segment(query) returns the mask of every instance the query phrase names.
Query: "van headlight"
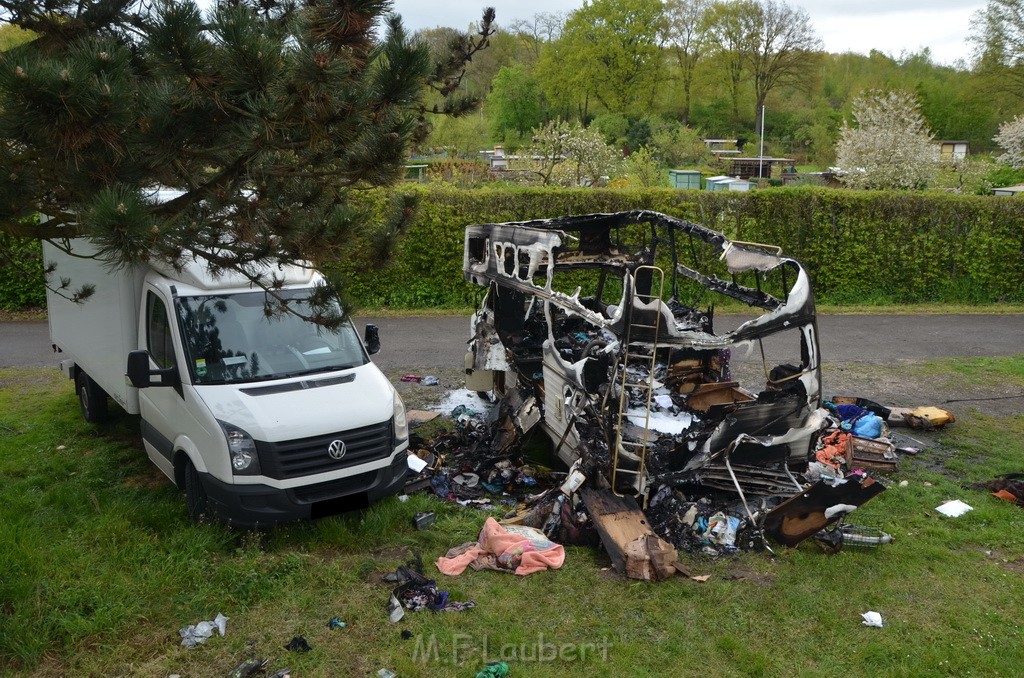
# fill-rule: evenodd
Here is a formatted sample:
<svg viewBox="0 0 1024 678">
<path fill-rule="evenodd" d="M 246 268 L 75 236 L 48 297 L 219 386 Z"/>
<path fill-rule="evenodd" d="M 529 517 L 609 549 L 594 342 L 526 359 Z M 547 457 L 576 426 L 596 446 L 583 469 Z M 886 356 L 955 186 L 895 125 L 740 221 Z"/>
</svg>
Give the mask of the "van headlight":
<svg viewBox="0 0 1024 678">
<path fill-rule="evenodd" d="M 405 406 L 397 391 L 394 394 L 394 410 L 393 417 L 394 425 L 395 445 L 400 444 L 409 439 L 409 432 L 408 421 Z"/>
<path fill-rule="evenodd" d="M 222 428 L 226 438 L 233 474 L 256 475 L 260 473 L 259 463 L 255 443 L 251 436 L 240 428 L 224 422 L 219 422 Z"/>
</svg>

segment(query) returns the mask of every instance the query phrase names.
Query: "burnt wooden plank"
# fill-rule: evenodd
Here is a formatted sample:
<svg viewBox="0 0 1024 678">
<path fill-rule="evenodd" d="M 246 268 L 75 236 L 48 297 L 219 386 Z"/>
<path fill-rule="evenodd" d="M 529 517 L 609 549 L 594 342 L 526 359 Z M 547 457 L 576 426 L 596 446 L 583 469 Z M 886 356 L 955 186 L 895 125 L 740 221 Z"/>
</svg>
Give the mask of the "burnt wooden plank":
<svg viewBox="0 0 1024 678">
<path fill-rule="evenodd" d="M 584 487 L 580 492 L 582 500 L 592 519 L 615 569 L 631 578 L 647 580 L 657 580 L 667 578 L 675 573 L 674 563 L 678 557 L 675 549 L 653 532 L 638 504 L 632 497 L 618 497 L 608 489 L 598 490 Z"/>
</svg>

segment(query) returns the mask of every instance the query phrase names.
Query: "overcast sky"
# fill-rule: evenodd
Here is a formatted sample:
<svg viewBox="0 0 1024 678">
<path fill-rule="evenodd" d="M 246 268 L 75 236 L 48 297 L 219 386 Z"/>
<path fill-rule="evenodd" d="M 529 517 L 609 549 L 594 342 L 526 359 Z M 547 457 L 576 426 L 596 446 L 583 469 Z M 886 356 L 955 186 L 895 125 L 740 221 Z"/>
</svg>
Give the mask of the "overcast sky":
<svg viewBox="0 0 1024 678">
<path fill-rule="evenodd" d="M 969 57 L 970 48 L 966 41 L 972 15 L 987 3 L 983 0 L 790 0 L 788 4 L 802 7 L 808 12 L 812 24 L 829 52 L 853 51 L 867 54 L 872 48 L 897 57 L 904 51 L 915 52 L 926 46 L 930 48 L 935 62 L 950 64 Z M 438 0 L 394 0 L 395 10 L 403 16 L 406 26 L 413 30 L 443 26 L 464 28 L 471 22 L 478 21 L 485 6 L 495 6 L 499 25 L 542 12 L 572 11 L 583 5 L 582 0 Z"/>
</svg>

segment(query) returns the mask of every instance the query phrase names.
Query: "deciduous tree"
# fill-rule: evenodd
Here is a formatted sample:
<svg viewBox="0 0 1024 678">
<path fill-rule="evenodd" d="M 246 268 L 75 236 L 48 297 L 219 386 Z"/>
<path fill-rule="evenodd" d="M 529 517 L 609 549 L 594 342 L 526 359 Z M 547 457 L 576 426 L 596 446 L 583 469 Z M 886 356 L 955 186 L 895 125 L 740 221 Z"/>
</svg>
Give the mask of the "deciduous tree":
<svg viewBox="0 0 1024 678">
<path fill-rule="evenodd" d="M 809 16 L 806 11 L 776 0 L 758 0 L 757 2 L 743 3 L 740 18 L 743 24 L 743 57 L 752 77 L 755 97 L 755 129 L 760 130 L 763 107 L 770 92 L 778 86 L 784 84 L 800 85 L 813 77 L 822 45 L 811 26 Z"/>
<path fill-rule="evenodd" d="M 843 122 L 836 153 L 843 183 L 853 188 L 874 189 L 923 189 L 937 171 L 939 150 L 933 142 L 916 98 L 908 92 L 871 90 L 864 93 L 853 101 L 852 112 L 856 127 Z"/>
<path fill-rule="evenodd" d="M 743 15 L 752 11 L 754 3 L 750 0 L 739 0 L 735 2 L 715 2 L 712 7 L 709 19 L 712 50 L 724 66 L 727 76 L 733 124 L 739 122 L 739 100 L 745 65 L 744 51 L 746 43 L 745 29 Z"/>
<path fill-rule="evenodd" d="M 604 142 L 603 135 L 595 128 L 584 128 L 578 124 L 556 119 L 534 130 L 533 143 L 527 152 L 529 157 L 528 168 L 546 184 L 556 183 L 570 186 L 595 185 L 602 177 L 614 175 L 621 160 L 618 152 Z"/>
<path fill-rule="evenodd" d="M 1003 154 L 998 157 L 998 161 L 1017 169 L 1024 168 L 1024 116 L 1018 116 L 1000 125 L 999 132 L 993 139 L 1003 150 Z"/>
<path fill-rule="evenodd" d="M 989 0 L 985 8 L 975 13 L 971 23 L 971 34 L 969 40 L 973 43 L 978 72 L 986 78 L 992 90 L 1008 93 L 1018 99 L 1024 99 L 1024 0 Z"/>
<path fill-rule="evenodd" d="M 684 124 L 688 123 L 691 105 L 691 92 L 694 75 L 697 65 L 709 46 L 711 35 L 710 11 L 712 4 L 711 0 L 668 0 L 665 5 L 666 19 L 666 47 L 673 56 L 679 69 L 683 95 L 681 118 Z"/>
<path fill-rule="evenodd" d="M 504 30 L 516 36 L 524 48 L 530 64 L 534 64 L 539 60 L 541 52 L 544 46 L 558 39 L 564 26 L 568 12 L 541 12 L 528 19 L 518 19 L 511 22 Z"/>
<path fill-rule="evenodd" d="M 543 122 L 542 95 L 540 87 L 536 79 L 520 65 L 503 66 L 493 81 L 492 90 L 487 99 L 491 120 L 491 131 L 494 138 L 504 140 L 509 135 L 514 134 L 517 140 L 529 131 Z"/>
<path fill-rule="evenodd" d="M 578 104 L 586 101 L 592 96 L 607 110 L 628 115 L 649 112 L 662 69 L 660 42 L 663 31 L 664 18 L 661 0 L 594 0 L 572 13 L 569 17 L 558 41 L 542 52 L 538 75 L 547 94 L 552 97 L 572 96 Z M 584 112 L 589 106 L 584 102 Z"/>
</svg>

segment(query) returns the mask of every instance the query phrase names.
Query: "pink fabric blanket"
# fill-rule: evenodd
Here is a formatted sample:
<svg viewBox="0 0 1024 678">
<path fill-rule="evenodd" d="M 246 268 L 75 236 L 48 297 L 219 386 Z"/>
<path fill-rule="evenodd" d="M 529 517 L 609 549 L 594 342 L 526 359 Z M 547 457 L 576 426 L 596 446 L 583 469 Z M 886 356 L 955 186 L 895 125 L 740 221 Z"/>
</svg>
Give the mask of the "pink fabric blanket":
<svg viewBox="0 0 1024 678">
<path fill-rule="evenodd" d="M 565 555 L 563 546 L 550 541 L 542 532 L 533 528 L 515 525 L 502 526 L 494 518 L 488 517 L 476 543 L 470 542 L 454 548 L 436 562 L 437 568 L 445 575 L 459 575 L 470 565 L 475 569 L 497 569 L 513 572 L 518 575 L 525 575 L 550 568 L 557 569 L 563 564 Z"/>
</svg>

